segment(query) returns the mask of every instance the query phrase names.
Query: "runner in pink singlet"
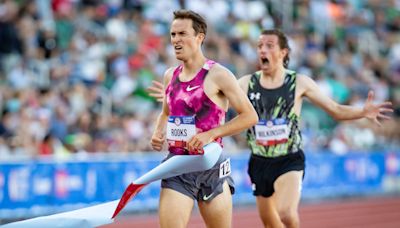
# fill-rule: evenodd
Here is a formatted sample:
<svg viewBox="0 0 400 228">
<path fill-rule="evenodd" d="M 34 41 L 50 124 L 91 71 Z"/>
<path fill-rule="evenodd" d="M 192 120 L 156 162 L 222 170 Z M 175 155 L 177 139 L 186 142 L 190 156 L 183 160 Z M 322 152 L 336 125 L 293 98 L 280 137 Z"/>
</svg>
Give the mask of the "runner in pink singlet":
<svg viewBox="0 0 400 228">
<path fill-rule="evenodd" d="M 179 10 L 174 12 L 174 19 L 170 27 L 171 43 L 174 48 L 176 58 L 182 63 L 179 67 L 168 69 L 164 75 L 164 84 L 166 88 L 162 109 L 157 119 L 151 141 L 152 148 L 160 152 L 167 140 L 170 152 L 165 160 L 177 155 L 202 154 L 203 147 L 212 142 L 221 143 L 223 137 L 239 133 L 257 123 L 258 119 L 256 112 L 240 87 L 235 77 L 228 69 L 208 59 L 203 55 L 201 47 L 206 35 L 207 25 L 203 17 L 190 10 Z M 223 151 L 216 164 L 210 169 L 197 172 L 190 172 L 162 180 L 159 207 L 160 227 L 167 227 L 182 228 L 187 226 L 195 200 L 207 227 L 222 227 L 227 228 L 231 227 L 232 209 L 233 180 L 230 174 L 230 160 Z M 230 104 L 238 115 L 233 119 L 224 124 L 225 114 Z"/>
<path fill-rule="evenodd" d="M 204 80 L 209 70 L 216 63 L 211 60 L 207 60 L 203 67 L 192 80 L 185 82 L 180 81 L 179 76 L 182 70 L 183 66 L 181 65 L 176 68 L 173 74 L 171 81 L 166 90 L 167 101 L 170 112 L 170 114 L 167 132 L 167 139 L 169 146 L 169 151 L 174 154 L 188 154 L 203 153 L 200 151 L 188 151 L 185 147 L 188 140 L 197 133 L 204 132 L 217 127 L 224 123 L 225 117 L 225 111 L 219 107 L 212 101 L 208 97 L 204 91 Z M 222 145 L 222 139 L 220 137 L 214 140 Z"/>
</svg>

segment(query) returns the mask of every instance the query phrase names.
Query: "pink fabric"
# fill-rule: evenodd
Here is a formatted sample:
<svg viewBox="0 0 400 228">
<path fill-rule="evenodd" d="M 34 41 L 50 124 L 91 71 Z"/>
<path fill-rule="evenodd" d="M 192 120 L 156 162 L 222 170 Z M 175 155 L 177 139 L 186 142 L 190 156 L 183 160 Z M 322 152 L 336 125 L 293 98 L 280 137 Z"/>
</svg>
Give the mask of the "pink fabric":
<svg viewBox="0 0 400 228">
<path fill-rule="evenodd" d="M 176 68 L 173 74 L 171 81 L 167 87 L 166 94 L 167 102 L 171 116 L 195 116 L 195 120 L 196 128 L 198 133 L 204 132 L 217 127 L 225 121 L 225 111 L 219 107 L 212 101 L 207 96 L 204 91 L 204 81 L 209 70 L 215 63 L 215 61 L 207 60 L 203 67 L 192 80 L 185 82 L 181 82 L 179 79 L 179 75 L 182 71 L 183 66 L 181 65 Z M 187 154 L 190 152 L 185 149 L 180 147 L 175 147 L 169 146 L 169 152 L 176 154 Z M 222 146 L 222 139 L 219 138 L 215 140 Z"/>
</svg>

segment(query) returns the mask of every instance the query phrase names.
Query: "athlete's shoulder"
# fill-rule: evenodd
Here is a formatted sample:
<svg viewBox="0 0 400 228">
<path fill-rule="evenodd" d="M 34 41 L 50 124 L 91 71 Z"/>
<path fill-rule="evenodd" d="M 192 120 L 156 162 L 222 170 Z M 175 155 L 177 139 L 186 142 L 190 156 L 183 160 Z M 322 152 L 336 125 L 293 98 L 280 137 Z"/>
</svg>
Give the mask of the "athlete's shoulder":
<svg viewBox="0 0 400 228">
<path fill-rule="evenodd" d="M 285 70 L 287 74 L 292 75 L 298 75 L 296 71 L 289 69 L 286 68 Z"/>
<path fill-rule="evenodd" d="M 258 71 L 251 74 L 243 75 L 245 76 L 240 77 L 239 82 L 239 84 L 243 91 L 246 93 L 248 92 L 249 86 L 252 89 L 254 85 L 254 81 L 252 81 L 253 76 L 256 75 L 260 75 L 260 71 Z"/>
<path fill-rule="evenodd" d="M 173 76 L 173 74 L 175 70 L 178 67 L 171 67 L 167 69 L 164 74 L 164 83 L 167 84 L 170 82 Z"/>
<path fill-rule="evenodd" d="M 302 74 L 298 74 L 296 78 L 296 86 L 299 91 L 301 91 L 301 95 L 302 94 L 307 91 L 312 90 L 317 86 L 316 82 L 309 76 Z"/>
<path fill-rule="evenodd" d="M 173 73 L 177 67 L 178 66 L 173 66 L 175 67 L 170 67 L 166 70 L 164 75 L 173 74 Z"/>
<path fill-rule="evenodd" d="M 247 93 L 250 80 L 251 80 L 252 75 L 250 74 L 246 75 L 245 75 L 241 77 L 240 77 L 238 81 L 239 85 L 244 92 Z"/>
<path fill-rule="evenodd" d="M 302 78 L 306 77 L 308 78 L 310 77 L 304 74 L 298 73 L 297 71 L 285 68 L 286 75 L 287 74 L 292 76 L 296 76 L 296 79 L 304 80 Z"/>
<path fill-rule="evenodd" d="M 217 62 L 215 62 L 215 64 L 213 66 L 210 70 L 210 72 L 218 74 L 224 74 L 233 75 L 233 74 L 229 69 Z"/>
<path fill-rule="evenodd" d="M 239 78 L 238 80 L 240 85 L 245 85 L 247 86 L 251 79 L 252 75 L 253 74 L 249 74 L 245 75 Z"/>
<path fill-rule="evenodd" d="M 246 81 L 250 80 L 253 74 L 246 74 L 248 75 L 241 76 L 239 79 L 240 80 L 245 81 L 248 80 Z"/>
<path fill-rule="evenodd" d="M 315 81 L 311 78 L 311 77 L 304 74 L 297 74 L 296 76 L 298 84 L 299 83 L 310 83 Z"/>
<path fill-rule="evenodd" d="M 236 78 L 235 76 L 229 69 L 222 65 L 218 63 L 215 63 L 211 69 L 210 69 L 207 77 L 210 77 L 212 80 L 217 82 L 218 83 L 222 83 L 226 81 L 226 80 L 230 80 L 234 79 L 236 82 Z"/>
</svg>

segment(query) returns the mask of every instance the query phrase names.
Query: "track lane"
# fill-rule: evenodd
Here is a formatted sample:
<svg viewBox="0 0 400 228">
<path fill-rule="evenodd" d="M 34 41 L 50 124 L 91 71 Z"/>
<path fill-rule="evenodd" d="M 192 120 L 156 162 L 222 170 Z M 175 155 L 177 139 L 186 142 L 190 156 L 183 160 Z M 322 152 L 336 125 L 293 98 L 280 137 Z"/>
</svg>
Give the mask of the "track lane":
<svg viewBox="0 0 400 228">
<path fill-rule="evenodd" d="M 301 203 L 300 210 L 300 219 L 302 228 L 335 228 L 339 227 L 344 228 L 396 228 L 400 227 L 400 197 L 394 197 L 390 198 L 354 199 L 349 199 L 337 201 L 328 201 L 316 203 Z M 115 223 L 102 227 L 107 228 L 123 228 L 132 227 L 159 228 L 157 214 L 150 215 L 139 215 L 121 216 Z M 255 207 L 246 207 L 242 208 L 234 208 L 233 223 L 233 228 L 263 227 Z M 189 228 L 204 228 L 205 226 L 199 213 L 195 209 L 189 223 Z"/>
</svg>

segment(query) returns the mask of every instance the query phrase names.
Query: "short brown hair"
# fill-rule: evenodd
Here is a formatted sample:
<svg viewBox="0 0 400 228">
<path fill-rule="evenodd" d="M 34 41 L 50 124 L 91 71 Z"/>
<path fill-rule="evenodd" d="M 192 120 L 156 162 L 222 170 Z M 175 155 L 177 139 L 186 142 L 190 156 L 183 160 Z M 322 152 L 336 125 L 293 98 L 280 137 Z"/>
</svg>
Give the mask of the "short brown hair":
<svg viewBox="0 0 400 228">
<path fill-rule="evenodd" d="M 174 16 L 174 20 L 177 19 L 188 19 L 192 20 L 192 26 L 195 32 L 195 36 L 196 35 L 199 33 L 203 33 L 205 36 L 207 32 L 207 25 L 205 20 L 202 16 L 195 12 L 191 10 L 186 10 L 182 9 L 173 12 Z"/>
<path fill-rule="evenodd" d="M 285 68 L 287 68 L 289 64 L 290 59 L 289 55 L 290 51 L 290 49 L 287 37 L 283 32 L 278 29 L 271 29 L 269 30 L 263 30 L 261 33 L 261 35 L 276 35 L 278 38 L 279 47 L 282 49 L 287 49 L 288 51 L 287 55 L 284 57 L 283 64 Z"/>
</svg>

